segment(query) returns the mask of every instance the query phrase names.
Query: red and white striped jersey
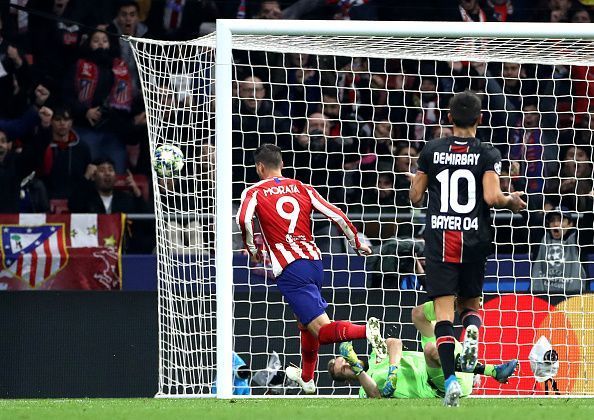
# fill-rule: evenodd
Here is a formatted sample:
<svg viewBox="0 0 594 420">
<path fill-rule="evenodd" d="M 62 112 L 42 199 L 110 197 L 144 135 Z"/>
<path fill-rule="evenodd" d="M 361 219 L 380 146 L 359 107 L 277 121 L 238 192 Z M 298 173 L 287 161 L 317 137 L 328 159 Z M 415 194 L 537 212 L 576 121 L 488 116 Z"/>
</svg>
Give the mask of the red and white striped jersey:
<svg viewBox="0 0 594 420">
<path fill-rule="evenodd" d="M 298 259 L 321 260 L 321 254 L 312 237 L 312 226 L 311 215 L 314 209 L 322 213 L 339 227 L 350 243 L 357 250 L 360 246 L 357 230 L 342 211 L 322 198 L 314 188 L 297 180 L 280 177 L 273 177 L 259 182 L 245 189 L 242 194 L 240 208 L 235 219 L 241 230 L 245 246 L 252 256 L 259 252 L 254 242 L 254 215 L 258 219 L 266 247 L 272 263 L 275 276 L 279 275 L 287 265 Z"/>
</svg>

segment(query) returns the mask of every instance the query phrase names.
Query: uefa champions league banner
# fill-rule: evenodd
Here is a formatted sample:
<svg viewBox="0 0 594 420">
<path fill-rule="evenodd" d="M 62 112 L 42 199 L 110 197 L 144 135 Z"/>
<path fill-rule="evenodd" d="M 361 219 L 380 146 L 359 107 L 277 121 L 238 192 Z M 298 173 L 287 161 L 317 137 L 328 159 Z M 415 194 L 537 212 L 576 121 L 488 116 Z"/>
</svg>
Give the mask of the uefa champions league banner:
<svg viewBox="0 0 594 420">
<path fill-rule="evenodd" d="M 2 214 L 0 218 L 0 233 L 1 256 L 0 290 L 121 290 L 121 248 L 126 216 L 120 214 L 108 215 L 86 214 L 54 215 L 38 214 Z"/>
</svg>

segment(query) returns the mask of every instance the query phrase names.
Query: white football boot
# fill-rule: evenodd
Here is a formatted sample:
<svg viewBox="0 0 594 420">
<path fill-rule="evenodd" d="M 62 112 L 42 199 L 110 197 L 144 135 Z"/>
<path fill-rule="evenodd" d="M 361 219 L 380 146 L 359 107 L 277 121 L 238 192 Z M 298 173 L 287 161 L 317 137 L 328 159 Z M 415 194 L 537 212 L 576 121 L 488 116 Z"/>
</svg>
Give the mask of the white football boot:
<svg viewBox="0 0 594 420">
<path fill-rule="evenodd" d="M 473 372 L 478 360 L 478 339 L 479 333 L 478 328 L 474 325 L 470 325 L 466 328 L 463 345 L 463 349 L 459 359 L 460 363 L 461 370 L 464 372 Z"/>
<path fill-rule="evenodd" d="M 366 326 L 366 336 L 368 341 L 371 345 L 376 354 L 376 358 L 377 362 L 381 361 L 387 357 L 387 346 L 381 334 L 380 325 L 380 320 L 374 317 L 368 319 Z"/>
<path fill-rule="evenodd" d="M 302 373 L 302 369 L 295 366 L 288 366 L 285 370 L 286 377 L 291 380 L 297 382 L 302 389 L 305 394 L 316 394 L 316 386 L 314 380 L 312 379 L 306 383 L 301 377 Z"/>
</svg>

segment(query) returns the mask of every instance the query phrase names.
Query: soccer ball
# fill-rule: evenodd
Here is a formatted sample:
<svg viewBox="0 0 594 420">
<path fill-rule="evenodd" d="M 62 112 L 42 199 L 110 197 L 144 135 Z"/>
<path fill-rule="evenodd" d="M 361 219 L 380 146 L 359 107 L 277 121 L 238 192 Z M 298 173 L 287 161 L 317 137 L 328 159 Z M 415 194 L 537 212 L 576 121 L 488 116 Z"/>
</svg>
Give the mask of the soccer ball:
<svg viewBox="0 0 594 420">
<path fill-rule="evenodd" d="M 156 148 L 154 156 L 153 166 L 156 172 L 160 176 L 169 177 L 179 172 L 184 167 L 184 157 L 182 152 L 177 146 L 164 144 Z"/>
</svg>

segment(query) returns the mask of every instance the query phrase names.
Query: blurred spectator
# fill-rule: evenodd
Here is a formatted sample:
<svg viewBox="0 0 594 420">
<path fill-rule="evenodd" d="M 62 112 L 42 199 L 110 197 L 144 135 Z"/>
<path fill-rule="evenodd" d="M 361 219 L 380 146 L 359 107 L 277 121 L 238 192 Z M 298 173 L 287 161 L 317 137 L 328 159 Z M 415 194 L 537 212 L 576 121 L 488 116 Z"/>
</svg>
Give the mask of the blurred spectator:
<svg viewBox="0 0 594 420">
<path fill-rule="evenodd" d="M 294 155 L 294 170 L 296 179 L 313 186 L 325 198 L 334 197 L 337 189 L 343 184 L 343 177 L 338 175 L 342 162 L 340 158 L 329 154 L 338 150 L 336 142 L 329 137 L 330 129 L 330 123 L 327 117 L 321 113 L 312 113 L 308 118 L 307 123 L 302 133 L 295 136 L 293 145 Z"/>
<path fill-rule="evenodd" d="M 272 102 L 268 99 L 266 89 L 260 78 L 253 76 L 249 76 L 238 82 L 237 92 L 239 99 L 235 101 L 233 113 L 233 151 L 232 156 L 234 167 L 233 179 L 234 183 L 234 197 L 238 199 L 245 186 L 244 182 L 248 184 L 258 181 L 254 168 L 253 153 L 258 146 L 263 143 L 270 143 L 278 145 L 284 152 L 283 157 L 284 161 L 291 162 L 293 157 L 289 156 L 292 142 L 290 121 L 273 110 Z"/>
<path fill-rule="evenodd" d="M 338 91 L 333 88 L 327 88 L 322 90 L 322 96 L 321 111 L 327 118 L 330 125 L 329 131 L 329 135 L 333 137 L 353 137 L 358 135 L 358 126 L 357 119 L 354 113 L 346 107 L 342 106 L 338 98 Z"/>
<path fill-rule="evenodd" d="M 499 65 L 487 65 L 484 63 L 473 63 L 473 67 L 478 70 L 481 75 L 487 77 L 485 88 L 489 100 L 484 106 L 490 111 L 492 116 L 490 121 L 492 126 L 497 127 L 513 127 L 521 124 L 522 116 L 521 112 L 523 98 L 537 94 L 537 84 L 533 77 L 533 69 L 526 65 L 521 65 L 518 63 L 506 62 Z M 506 128 L 502 130 L 494 129 L 497 143 L 507 142 L 508 133 Z M 500 70 L 501 77 L 497 77 Z"/>
<path fill-rule="evenodd" d="M 387 120 L 380 120 L 372 123 L 373 131 L 372 135 L 368 138 L 361 138 L 360 143 L 360 152 L 361 158 L 359 168 L 361 171 L 361 184 L 363 187 L 372 185 L 375 181 L 371 179 L 368 175 L 372 175 L 379 171 L 392 171 L 394 164 L 394 159 L 393 152 L 395 145 L 394 134 L 395 128 L 391 122 Z"/>
<path fill-rule="evenodd" d="M 10 141 L 18 139 L 31 133 L 38 124 L 39 122 L 39 117 L 37 109 L 34 107 L 30 107 L 19 119 L 0 119 L 0 131 L 4 132 Z"/>
<path fill-rule="evenodd" d="M 40 174 L 43 178 L 51 199 L 65 199 L 69 198 L 75 187 L 83 177 L 87 166 L 91 162 L 90 152 L 87 145 L 81 142 L 77 132 L 72 129 L 72 115 L 68 109 L 58 107 L 54 111 L 49 132 L 39 132 L 36 142 L 47 146 L 41 154 L 42 160 L 40 167 Z"/>
<path fill-rule="evenodd" d="M 0 8 L 0 13 L 2 16 L 2 34 L 16 47 L 24 51 L 30 52 L 30 40 L 29 36 L 30 24 L 30 17 L 27 12 L 13 7 L 15 5 L 20 6 L 24 6 L 31 2 L 31 0 L 12 0 L 9 2 L 3 2 L 3 4 Z"/>
<path fill-rule="evenodd" d="M 560 143 L 580 145 L 583 146 L 594 146 L 594 105 L 591 110 L 584 115 L 582 114 L 584 118 L 576 118 L 575 130 L 572 138 L 562 137 L 558 138 Z"/>
<path fill-rule="evenodd" d="M 466 22 L 486 22 L 488 18 L 487 14 L 481 7 L 478 0 L 458 0 L 459 20 Z"/>
<path fill-rule="evenodd" d="M 116 174 L 113 161 L 108 158 L 104 158 L 93 162 L 87 166 L 85 173 L 84 178 L 78 188 L 74 191 L 69 200 L 69 208 L 71 212 L 82 213 L 96 213 L 101 214 L 124 213 L 142 213 L 148 211 L 148 206 L 142 197 L 142 193 L 136 184 L 131 173 L 129 171 L 126 178 L 126 183 L 132 194 L 114 189 L 116 178 Z"/>
<path fill-rule="evenodd" d="M 514 21 L 517 13 L 514 7 L 513 0 L 487 0 L 487 9 L 490 14 L 489 20 L 501 22 Z"/>
<path fill-rule="evenodd" d="M 506 100 L 511 102 L 515 109 L 519 110 L 521 107 L 522 98 L 536 93 L 536 81 L 528 79 L 526 66 L 522 66 L 517 63 L 505 62 L 507 63 L 503 63 L 501 84 L 504 95 L 506 95 Z"/>
<path fill-rule="evenodd" d="M 581 293 L 585 288 L 584 282 L 586 275 L 585 270 L 581 263 L 580 246 L 578 242 L 578 237 L 572 217 L 565 208 L 559 208 L 547 214 L 546 221 L 546 232 L 534 257 L 531 276 L 533 293 L 559 294 L 565 295 L 573 293 Z"/>
<path fill-rule="evenodd" d="M 573 5 L 572 0 L 548 0 L 547 4 L 548 8 L 543 12 L 539 10 L 538 13 L 543 16 L 539 19 L 538 16 L 534 20 L 539 20 L 545 21 L 552 22 L 569 22 L 569 12 Z"/>
<path fill-rule="evenodd" d="M 575 7 L 570 10 L 570 22 L 575 23 L 591 23 L 592 21 L 590 13 L 586 8 L 579 6 Z"/>
<path fill-rule="evenodd" d="M 43 212 L 48 210 L 47 194 L 42 184 L 38 183 L 35 177 L 35 170 L 40 164 L 47 142 L 40 137 L 24 143 L 22 147 L 15 147 L 12 141 L 0 127 L 0 186 L 0 213 L 15 213 L 21 211 L 32 211 Z M 43 116 L 41 130 L 46 129 L 52 114 L 48 108 L 42 108 L 39 113 Z M 23 209 L 21 202 L 25 205 Z"/>
<path fill-rule="evenodd" d="M 148 32 L 148 27 L 138 19 L 140 10 L 137 2 L 133 0 L 121 0 L 119 4 L 115 18 L 107 28 L 107 32 L 115 33 L 122 35 L 131 36 L 140 38 L 146 36 Z M 126 63 L 130 73 L 134 90 L 139 89 L 140 85 L 138 71 L 130 43 L 126 39 L 119 38 L 119 56 Z"/>
<path fill-rule="evenodd" d="M 299 131 L 302 129 L 305 122 L 300 120 L 311 114 L 317 106 L 321 98 L 319 84 L 320 86 L 319 74 L 316 69 L 311 68 L 312 57 L 306 54 L 289 53 L 285 55 L 286 77 L 286 86 L 277 86 L 274 96 L 278 98 L 277 110 L 284 115 L 297 119 L 294 123 Z"/>
<path fill-rule="evenodd" d="M 4 132 L 10 141 L 21 139 L 33 133 L 34 129 L 38 126 L 40 122 L 44 123 L 46 121 L 40 118 L 41 117 L 47 114 L 48 109 L 43 107 L 50 95 L 50 91 L 42 85 L 38 85 L 34 92 L 34 105 L 30 106 L 19 118 L 13 119 L 0 119 L 0 131 Z M 45 125 L 49 126 L 49 122 Z"/>
<path fill-rule="evenodd" d="M 416 173 L 417 169 L 417 163 L 419 151 L 412 144 L 404 143 L 395 150 L 395 161 L 394 172 L 396 173 L 395 184 L 397 200 L 396 201 L 397 205 L 401 207 L 410 207 L 410 202 L 408 194 L 411 185 L 410 174 Z"/>
<path fill-rule="evenodd" d="M 439 125 L 433 127 L 431 140 L 432 139 L 449 137 L 453 136 L 453 128 L 450 126 Z"/>
<path fill-rule="evenodd" d="M 387 84 L 387 75 L 379 73 L 370 73 L 366 67 L 363 74 L 354 73 L 354 81 L 352 83 L 356 90 L 353 94 L 354 97 L 352 101 L 355 105 L 358 118 L 364 121 L 370 121 L 388 118 L 389 110 L 387 106 L 388 93 Z M 367 64 L 367 59 L 363 61 Z"/>
<path fill-rule="evenodd" d="M 363 206 L 357 206 L 349 205 L 349 211 L 357 211 L 368 215 L 373 214 L 375 219 L 375 215 L 379 215 L 379 219 L 383 213 L 388 214 L 394 214 L 397 210 L 397 192 L 395 186 L 395 175 L 391 172 L 380 172 L 373 177 L 376 179 L 376 184 L 369 188 L 364 188 L 363 193 L 362 202 Z"/>
<path fill-rule="evenodd" d="M 508 159 L 512 162 L 510 171 L 512 178 L 519 177 L 524 184 L 525 191 L 528 195 L 528 209 L 542 209 L 543 204 L 542 197 L 544 186 L 545 171 L 544 158 L 544 147 L 542 141 L 542 131 L 539 127 L 540 123 L 540 115 L 535 101 L 526 100 L 522 109 L 523 113 L 523 127 L 515 129 L 511 133 Z"/>
<path fill-rule="evenodd" d="M 29 66 L 19 50 L 4 37 L 4 31 L 2 27 L 2 20 L 0 20 L 0 99 L 0 118 L 13 118 L 19 116 L 25 109 L 27 95 L 29 91 L 31 83 L 31 76 Z"/>
<path fill-rule="evenodd" d="M 511 193 L 517 190 L 510 175 L 509 161 L 502 161 L 502 167 L 500 177 L 499 176 L 500 182 L 500 186 L 501 190 L 505 193 Z"/>
<path fill-rule="evenodd" d="M 59 101 L 64 76 L 78 58 L 78 48 L 82 39 L 82 30 L 77 24 L 63 21 L 62 19 L 73 19 L 71 0 L 51 0 L 44 4 L 39 3 L 32 8 L 39 8 L 56 19 L 50 19 L 30 14 L 30 23 L 29 28 L 31 43 L 31 52 L 34 58 L 34 77 L 46 85 L 55 95 Z"/>
<path fill-rule="evenodd" d="M 578 125 L 584 124 L 584 120 L 588 118 L 592 111 L 594 111 L 594 101 L 591 99 L 594 98 L 594 67 L 590 66 L 571 66 L 570 74 L 571 90 L 567 93 L 571 95 L 573 101 L 572 106 L 573 114 L 575 114 L 575 123 Z"/>
<path fill-rule="evenodd" d="M 373 20 L 377 19 L 374 7 L 369 5 L 374 0 L 298 0 L 282 10 L 280 1 L 274 0 L 265 0 L 260 2 L 259 10 L 255 13 L 253 17 L 259 19 L 299 19 L 316 12 L 321 13 L 316 17 L 321 18 L 348 19 Z M 325 8 L 329 8 L 329 14 L 323 13 Z M 241 18 L 240 13 L 236 17 Z"/>
<path fill-rule="evenodd" d="M 321 108 L 329 128 L 327 143 L 327 152 L 331 154 L 328 159 L 331 178 L 336 179 L 346 188 L 334 188 L 330 193 L 330 200 L 339 203 L 347 203 L 360 196 L 360 190 L 353 187 L 360 187 L 360 173 L 358 169 L 360 164 L 359 143 L 359 123 L 355 114 L 342 107 L 337 97 L 338 91 L 334 89 L 325 89 L 322 93 L 322 101 Z"/>
<path fill-rule="evenodd" d="M 146 23 L 151 32 L 152 36 L 157 39 L 172 40 L 186 40 L 195 38 L 203 34 L 213 32 L 215 28 L 215 21 L 218 16 L 217 4 L 212 0 L 193 1 L 189 0 L 152 0 L 150 6 L 150 11 Z"/>
<path fill-rule="evenodd" d="M 327 3 L 331 5 L 335 4 L 337 10 L 334 11 L 333 18 L 337 20 L 349 20 L 353 19 L 360 20 L 377 20 L 378 18 L 377 13 L 375 9 L 373 0 L 326 0 Z"/>
<path fill-rule="evenodd" d="M 376 169 L 379 171 L 385 171 L 392 170 L 394 163 L 394 156 L 395 140 L 394 133 L 395 127 L 390 121 L 384 120 L 373 122 L 373 137 L 375 144 L 376 165 L 370 169 Z"/>
<path fill-rule="evenodd" d="M 565 207 L 572 211 L 590 213 L 594 212 L 594 182 L 593 167 L 591 153 L 591 148 L 584 146 L 571 146 L 566 149 L 561 161 L 561 165 L 559 177 L 552 177 L 547 180 L 546 191 L 546 199 L 548 208 L 559 206 Z"/>
<path fill-rule="evenodd" d="M 124 143 L 121 139 L 127 135 L 132 123 L 133 86 L 132 75 L 125 61 L 114 55 L 114 48 L 105 32 L 97 30 L 91 32 L 81 48 L 81 57 L 75 64 L 65 82 L 64 90 L 66 103 L 72 108 L 74 120 L 81 138 L 89 147 L 93 159 L 103 156 L 109 156 L 114 160 L 117 173 L 124 173 L 126 165 L 126 152 Z"/>
<path fill-rule="evenodd" d="M 262 19 L 284 19 L 283 13 L 281 9 L 279 1 L 273 0 L 265 0 L 260 3 L 260 8 L 253 18 Z"/>
<path fill-rule="evenodd" d="M 436 90 L 437 86 L 437 78 L 433 76 L 423 76 L 420 87 L 420 92 L 413 92 L 409 99 L 413 102 L 410 104 L 414 107 L 409 114 L 409 118 L 413 125 L 412 139 L 417 140 L 429 140 L 434 126 L 438 124 L 441 118 L 439 102 L 439 98 Z"/>
<path fill-rule="evenodd" d="M 437 85 L 437 90 L 443 97 L 441 102 L 446 103 L 449 99 L 452 93 L 461 92 L 468 89 L 476 91 L 483 88 L 482 84 L 483 80 L 481 76 L 485 74 L 479 74 L 478 70 L 485 70 L 479 68 L 475 62 L 472 63 L 459 61 L 442 63 L 439 62 L 435 63 L 435 69 L 433 66 L 425 68 L 421 71 L 430 75 L 434 74 L 438 74 Z"/>
</svg>

